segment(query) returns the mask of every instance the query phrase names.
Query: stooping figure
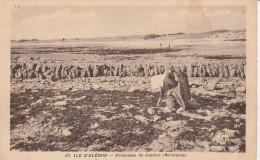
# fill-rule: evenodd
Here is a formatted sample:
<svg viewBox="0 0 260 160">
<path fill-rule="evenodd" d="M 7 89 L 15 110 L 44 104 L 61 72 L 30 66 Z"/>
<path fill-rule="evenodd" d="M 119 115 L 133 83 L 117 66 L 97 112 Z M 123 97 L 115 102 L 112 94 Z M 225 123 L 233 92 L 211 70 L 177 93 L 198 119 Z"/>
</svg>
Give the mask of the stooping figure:
<svg viewBox="0 0 260 160">
<path fill-rule="evenodd" d="M 157 107 L 159 107 L 162 99 L 163 98 L 165 97 L 166 101 L 166 106 L 172 110 L 177 110 L 178 108 L 178 111 L 186 110 L 186 102 L 191 99 L 189 84 L 187 75 L 179 69 L 175 70 L 172 68 L 167 72 L 165 73 L 163 81 L 163 84 L 161 88 L 160 95 L 159 99 L 157 103 Z"/>
</svg>

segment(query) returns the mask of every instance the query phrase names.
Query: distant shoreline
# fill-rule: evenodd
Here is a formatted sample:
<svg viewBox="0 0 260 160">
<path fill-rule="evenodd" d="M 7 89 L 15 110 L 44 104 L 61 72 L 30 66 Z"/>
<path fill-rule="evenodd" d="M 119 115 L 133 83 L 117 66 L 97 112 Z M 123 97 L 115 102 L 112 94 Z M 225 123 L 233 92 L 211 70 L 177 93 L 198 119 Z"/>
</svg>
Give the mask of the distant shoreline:
<svg viewBox="0 0 260 160">
<path fill-rule="evenodd" d="M 194 33 L 186 33 L 180 32 L 176 33 L 160 34 L 155 34 L 153 33 L 145 35 L 133 35 L 119 36 L 105 37 L 101 37 L 83 38 L 63 38 L 57 39 L 59 38 L 41 40 L 36 38 L 28 39 L 11 40 L 12 43 L 16 43 L 33 42 L 37 42 L 41 41 L 44 42 L 51 41 L 49 42 L 56 41 L 97 41 L 115 41 L 119 40 L 121 41 L 143 39 L 154 39 L 160 37 L 170 36 L 181 37 L 191 37 L 189 38 L 196 36 L 206 36 L 210 34 L 214 34 L 225 33 L 229 32 L 232 33 L 242 32 L 246 32 L 246 29 L 242 29 L 244 30 L 215 30 L 206 32 Z"/>
</svg>

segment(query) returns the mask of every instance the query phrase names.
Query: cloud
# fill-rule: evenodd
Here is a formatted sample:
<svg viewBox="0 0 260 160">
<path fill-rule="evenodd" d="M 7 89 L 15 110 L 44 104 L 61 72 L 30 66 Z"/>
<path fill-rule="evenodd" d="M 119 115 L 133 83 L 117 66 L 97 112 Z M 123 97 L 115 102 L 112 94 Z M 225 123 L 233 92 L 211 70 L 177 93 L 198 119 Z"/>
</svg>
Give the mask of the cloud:
<svg viewBox="0 0 260 160">
<path fill-rule="evenodd" d="M 186 19 L 186 25 L 188 29 L 188 30 L 201 31 L 207 31 L 212 29 L 211 21 L 205 12 L 204 8 L 200 6 L 196 7 L 192 7 L 188 8 L 188 15 Z"/>
<path fill-rule="evenodd" d="M 64 9 L 52 13 L 46 14 L 37 15 L 35 18 L 35 16 L 28 19 L 26 19 L 20 23 L 22 25 L 40 23 L 45 23 L 50 21 L 59 20 L 65 20 L 82 19 L 95 19 L 97 14 L 97 12 L 92 11 L 94 12 L 80 13 L 72 13 L 70 9 Z"/>
<path fill-rule="evenodd" d="M 241 16 L 239 17 L 244 17 L 245 15 L 245 10 L 244 8 L 234 9 L 214 9 L 212 10 L 206 7 L 205 9 L 204 7 L 205 12 L 207 15 L 208 16 L 214 17 L 218 16 L 221 17 L 230 16 L 237 17 Z"/>
<path fill-rule="evenodd" d="M 161 19 L 169 19 L 173 16 L 171 14 L 164 12 L 160 11 L 156 11 L 158 12 L 155 12 L 155 16 Z"/>
<path fill-rule="evenodd" d="M 158 11 L 154 13 L 156 17 L 158 17 L 160 19 L 165 19 L 167 20 L 175 18 L 183 18 L 184 15 L 185 17 L 188 13 L 189 12 L 185 9 L 179 9 L 177 12 L 173 13 L 174 12 L 159 11 Z"/>
<path fill-rule="evenodd" d="M 211 12 L 209 10 L 207 13 L 208 16 L 223 16 L 232 15 L 232 12 L 229 10 L 215 10 Z"/>
</svg>

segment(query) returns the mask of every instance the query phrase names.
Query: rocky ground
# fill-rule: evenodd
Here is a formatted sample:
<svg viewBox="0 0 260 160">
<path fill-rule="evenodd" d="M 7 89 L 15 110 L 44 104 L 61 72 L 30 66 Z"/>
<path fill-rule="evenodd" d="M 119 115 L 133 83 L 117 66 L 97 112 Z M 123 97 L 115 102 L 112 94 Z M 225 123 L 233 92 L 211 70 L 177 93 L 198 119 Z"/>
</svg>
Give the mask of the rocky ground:
<svg viewBox="0 0 260 160">
<path fill-rule="evenodd" d="M 61 79 L 57 81 L 52 81 L 49 79 L 42 80 L 38 78 L 30 79 L 15 78 L 11 79 L 11 150 L 30 151 L 140 151 L 169 152 L 173 151 L 230 152 L 245 152 L 245 126 L 246 122 L 245 118 L 246 112 L 245 94 L 246 92 L 245 79 L 238 77 L 231 77 L 227 78 L 223 77 L 190 77 L 189 80 L 191 89 L 192 99 L 188 104 L 189 110 L 179 113 L 169 112 L 163 101 L 160 107 L 155 107 L 159 94 L 158 90 L 152 90 L 150 86 L 150 78 L 130 76 L 125 77 L 113 76 L 107 77 L 84 77 L 72 79 Z"/>
<path fill-rule="evenodd" d="M 195 34 L 186 34 L 182 33 L 154 36 L 149 36 L 145 39 L 141 37 L 118 37 L 94 41 L 90 43 L 89 39 L 47 40 L 26 40 L 12 41 L 10 74 L 11 80 L 10 124 L 11 140 L 11 150 L 28 151 L 129 151 L 161 152 L 182 151 L 207 152 L 246 152 L 245 140 L 246 116 L 246 34 L 245 30 L 237 31 L 219 30 L 215 31 Z M 150 77 L 156 75 L 163 74 L 169 66 L 187 73 L 191 90 L 192 99 L 187 103 L 188 109 L 182 112 L 172 112 L 163 101 L 160 107 L 156 107 L 159 91 L 151 88 Z"/>
</svg>

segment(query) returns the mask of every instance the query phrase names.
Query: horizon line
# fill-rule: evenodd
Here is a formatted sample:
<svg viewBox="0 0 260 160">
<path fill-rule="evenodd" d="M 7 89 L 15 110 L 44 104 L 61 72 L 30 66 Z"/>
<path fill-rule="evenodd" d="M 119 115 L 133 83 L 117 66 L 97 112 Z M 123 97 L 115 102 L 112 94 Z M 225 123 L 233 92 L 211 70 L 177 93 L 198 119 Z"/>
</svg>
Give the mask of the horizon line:
<svg viewBox="0 0 260 160">
<path fill-rule="evenodd" d="M 63 40 L 74 39 L 95 39 L 108 38 L 123 37 L 138 36 L 155 35 L 165 35 L 176 34 L 181 33 L 189 35 L 194 34 L 199 34 L 212 32 L 217 31 L 246 31 L 246 27 L 245 29 L 220 29 L 207 31 L 201 32 L 192 32 L 188 33 L 182 32 L 166 33 L 160 34 L 156 33 L 144 34 L 133 34 L 123 35 L 109 36 L 99 37 L 101 36 L 93 37 L 72 37 L 68 38 L 64 37 L 60 38 L 41 39 L 35 38 L 25 38 L 15 39 L 11 39 L 11 41 L 18 41 L 22 40 L 29 41 L 35 40 L 39 41 L 44 40 L 60 40 L 65 39 Z"/>
</svg>

